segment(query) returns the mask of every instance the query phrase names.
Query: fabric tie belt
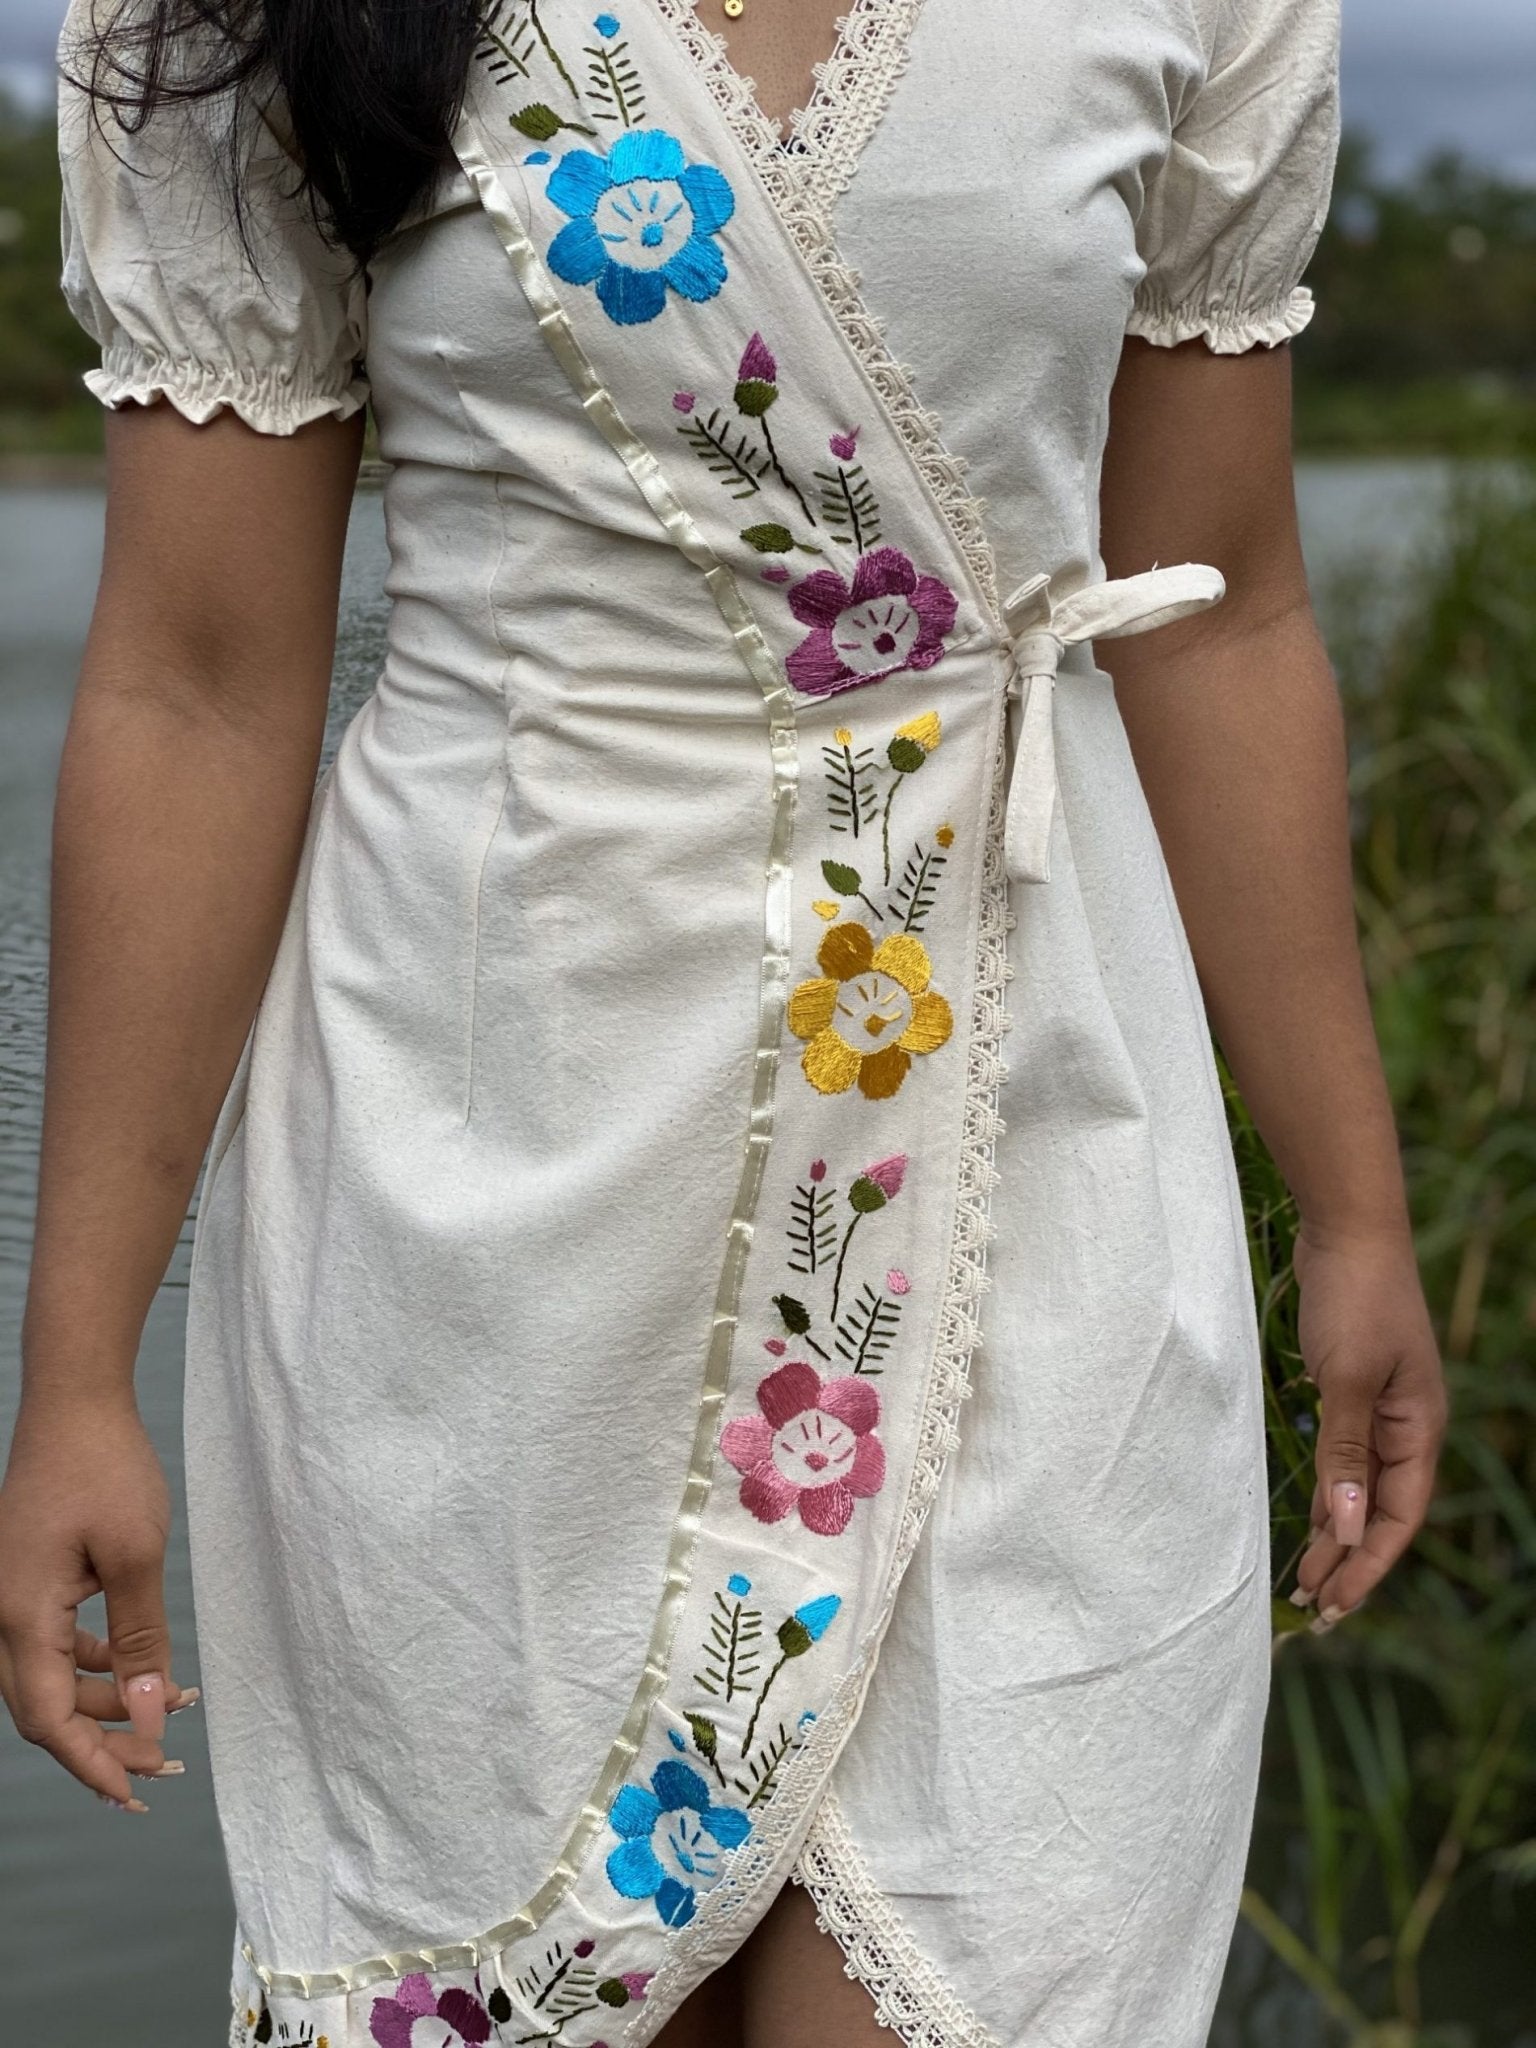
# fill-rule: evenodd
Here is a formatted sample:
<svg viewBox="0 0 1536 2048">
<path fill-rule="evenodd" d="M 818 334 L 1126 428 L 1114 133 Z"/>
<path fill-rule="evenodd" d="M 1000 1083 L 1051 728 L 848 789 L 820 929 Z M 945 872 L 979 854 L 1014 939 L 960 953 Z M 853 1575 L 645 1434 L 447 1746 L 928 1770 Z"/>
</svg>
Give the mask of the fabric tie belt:
<svg viewBox="0 0 1536 2048">
<path fill-rule="evenodd" d="M 1009 690 L 1023 696 L 1022 723 L 1006 801 L 1005 863 L 1011 881 L 1043 882 L 1049 879 L 1049 847 L 1057 788 L 1053 723 L 1053 693 L 1058 666 L 1067 646 L 1146 631 L 1200 611 L 1219 601 L 1226 591 L 1223 576 L 1211 566 L 1189 563 L 1091 584 L 1057 600 L 1051 596 L 1049 576 L 1040 574 L 1021 585 L 1004 602 L 1004 617 L 1015 663 Z"/>
</svg>

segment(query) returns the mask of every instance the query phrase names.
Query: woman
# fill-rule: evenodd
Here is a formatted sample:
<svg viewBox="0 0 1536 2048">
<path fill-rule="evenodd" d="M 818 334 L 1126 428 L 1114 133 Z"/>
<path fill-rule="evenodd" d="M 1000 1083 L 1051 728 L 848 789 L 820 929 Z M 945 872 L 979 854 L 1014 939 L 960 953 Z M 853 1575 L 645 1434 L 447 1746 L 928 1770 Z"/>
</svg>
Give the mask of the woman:
<svg viewBox="0 0 1536 2048">
<path fill-rule="evenodd" d="M 1312 1533 L 1297 1594 L 1328 1628 L 1369 1594 L 1423 1516 L 1443 1404 L 1352 932 L 1340 718 L 1299 562 L 1288 461 L 1288 356 L 1336 146 L 1332 0 L 1046 0 L 1025 17 L 1001 0 L 779 0 L 516 4 L 224 9 L 140 0 L 95 56 L 80 0 L 65 55 L 66 291 L 102 349 L 112 483 L 105 571 L 60 784 L 51 1073 L 25 1398 L 3 1501 L 4 1693 L 24 1733 L 131 1812 L 178 1703 L 159 1592 L 166 1498 L 130 1394 L 136 1336 L 210 1135 L 188 1331 L 188 1481 L 209 1728 L 240 1922 L 232 2039 L 396 2048 L 471 2042 L 840 2044 L 1197 2044 L 1205 2039 L 1241 1881 L 1267 1684 L 1269 1605 L 1262 1398 L 1240 1214 L 1202 1003 L 1300 1204 L 1303 1347 L 1324 1402 Z M 385 669 L 312 801 L 346 520 L 369 393 L 386 459 L 392 621 Z M 111 1644 L 75 1638 L 76 1603 L 104 1588 Z"/>
</svg>

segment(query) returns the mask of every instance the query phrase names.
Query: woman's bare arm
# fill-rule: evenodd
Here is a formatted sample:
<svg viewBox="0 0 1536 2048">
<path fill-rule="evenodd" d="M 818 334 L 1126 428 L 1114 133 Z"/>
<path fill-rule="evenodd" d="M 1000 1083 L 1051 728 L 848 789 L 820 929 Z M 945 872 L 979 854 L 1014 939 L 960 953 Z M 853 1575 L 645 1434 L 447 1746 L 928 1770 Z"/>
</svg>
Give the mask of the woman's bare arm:
<svg viewBox="0 0 1536 2048">
<path fill-rule="evenodd" d="M 54 843 L 50 1020 L 37 1235 L 23 1341 L 23 1398 L 0 1508 L 0 1685 L 21 1729 L 107 1798 L 129 1801 L 128 1769 L 157 1768 L 170 1661 L 160 1582 L 167 1512 L 159 1471 L 137 1419 L 131 1375 L 143 1322 L 177 1236 L 207 1140 L 269 970 L 299 856 L 321 738 L 331 668 L 341 559 L 362 423 L 319 422 L 288 438 L 260 437 L 227 413 L 198 428 L 161 404 L 108 416 L 109 499 L 104 569 L 61 766 Z M 110 1652 L 74 1640 L 76 1604 L 100 1587 L 107 1594 Z M 98 1718 L 120 1718 L 118 1692 L 133 1708 L 134 1733 L 103 1735 Z M 76 1648 L 85 1664 L 115 1677 L 76 1682 Z"/>
<path fill-rule="evenodd" d="M 1290 362 L 1287 348 L 1219 358 L 1197 343 L 1169 350 L 1128 341 L 1114 392 L 1102 499 L 1104 556 L 1111 576 L 1191 558 L 1222 569 L 1229 595 L 1211 614 L 1103 649 L 1167 859 L 1214 1028 L 1240 1088 L 1301 1209 L 1302 1348 L 1323 1400 L 1313 1541 L 1300 1580 L 1326 1614 L 1354 1607 L 1407 1545 L 1427 1506 L 1444 1415 L 1439 1363 L 1413 1260 L 1398 1148 L 1357 949 L 1350 874 L 1344 731 L 1335 683 L 1312 613 L 1296 525 L 1290 449 Z"/>
</svg>

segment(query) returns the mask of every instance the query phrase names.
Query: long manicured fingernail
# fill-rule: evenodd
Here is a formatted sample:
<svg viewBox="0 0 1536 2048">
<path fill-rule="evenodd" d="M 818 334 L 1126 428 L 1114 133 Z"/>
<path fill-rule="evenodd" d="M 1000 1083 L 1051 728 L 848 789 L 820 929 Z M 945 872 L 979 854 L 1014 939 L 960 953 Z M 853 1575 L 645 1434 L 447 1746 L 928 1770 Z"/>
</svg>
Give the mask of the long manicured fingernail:
<svg viewBox="0 0 1536 2048">
<path fill-rule="evenodd" d="M 1298 1585 L 1289 1596 L 1290 1603 L 1299 1608 L 1306 1608 L 1311 1606 L 1316 1598 L 1316 1594 Z"/>
<path fill-rule="evenodd" d="M 1358 1546 L 1364 1536 L 1366 1513 L 1365 1489 L 1356 1483 L 1340 1481 L 1331 1489 L 1332 1522 L 1340 1544 L 1350 1548 Z"/>
<path fill-rule="evenodd" d="M 1307 1539 L 1307 1548 L 1311 1548 L 1329 1533 L 1329 1524 L 1326 1522 L 1313 1526 Z"/>
<path fill-rule="evenodd" d="M 98 1793 L 97 1798 L 105 1805 L 115 1810 L 140 1814 L 147 1813 L 149 1809 L 143 1802 L 135 1798 L 123 1801 Z"/>
<path fill-rule="evenodd" d="M 197 1704 L 201 1698 L 201 1692 L 199 1687 L 193 1686 L 182 1689 L 180 1696 L 176 1704 L 168 1710 L 173 1714 Z"/>
<path fill-rule="evenodd" d="M 125 1680 L 124 1691 L 130 1721 L 135 1733 L 157 1742 L 163 1737 L 165 1722 L 165 1690 L 163 1678 L 157 1673 Z"/>
<path fill-rule="evenodd" d="M 1327 1634 L 1348 1611 L 1336 1606 L 1329 1606 L 1323 1608 L 1310 1624 L 1310 1631 L 1315 1634 Z"/>
<path fill-rule="evenodd" d="M 183 1761 L 168 1759 L 155 1771 L 147 1775 L 157 1778 L 178 1777 L 185 1774 L 186 1766 Z"/>
</svg>

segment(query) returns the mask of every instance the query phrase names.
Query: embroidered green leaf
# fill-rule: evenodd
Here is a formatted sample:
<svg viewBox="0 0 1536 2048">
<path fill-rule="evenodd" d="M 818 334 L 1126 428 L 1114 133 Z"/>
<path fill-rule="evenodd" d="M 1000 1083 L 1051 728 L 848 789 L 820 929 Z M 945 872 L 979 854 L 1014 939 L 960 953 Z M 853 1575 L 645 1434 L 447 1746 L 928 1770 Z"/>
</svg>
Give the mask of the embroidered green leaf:
<svg viewBox="0 0 1536 2048">
<path fill-rule="evenodd" d="M 511 2019 L 512 2009 L 510 1998 L 502 1986 L 498 1985 L 493 1987 L 487 1998 L 487 2009 L 493 2021 L 501 2026 Z"/>
<path fill-rule="evenodd" d="M 627 41 L 608 47 L 587 47 L 584 52 L 588 59 L 588 97 L 595 119 L 617 122 L 627 129 L 638 125 L 644 116 L 645 106 L 643 85 L 628 51 Z"/>
<path fill-rule="evenodd" d="M 863 827 L 871 822 L 878 808 L 879 798 L 874 782 L 874 750 L 866 747 L 855 750 L 846 729 L 839 729 L 838 744 L 823 746 L 829 820 L 832 831 L 846 832 L 857 839 Z"/>
<path fill-rule="evenodd" d="M 898 1334 L 903 1306 L 901 1301 L 878 1294 L 868 1283 L 864 1283 L 854 1304 L 835 1330 L 835 1346 L 841 1358 L 855 1375 L 877 1376 Z"/>
<path fill-rule="evenodd" d="M 719 408 L 714 408 L 706 418 L 695 415 L 677 426 L 696 456 L 737 500 L 754 494 L 761 488 L 760 478 L 769 465 L 769 456 L 754 447 L 744 432 L 723 419 Z"/>
<path fill-rule="evenodd" d="M 730 1598 L 717 1590 L 702 1656 L 703 1669 L 695 1673 L 695 1683 L 714 1697 L 722 1697 L 728 1702 L 749 1685 L 762 1661 L 756 1646 L 763 1635 L 761 1610 L 747 1607 L 740 1598 Z"/>
<path fill-rule="evenodd" d="M 786 553 L 796 546 L 791 530 L 781 524 L 770 522 L 764 522 L 741 529 L 740 538 L 759 553 Z"/>
<path fill-rule="evenodd" d="M 531 74 L 529 61 L 538 43 L 532 24 L 515 3 L 509 5 L 507 0 L 495 0 L 482 18 L 480 39 L 475 48 L 475 57 L 486 65 L 491 78 L 501 85 L 514 78 L 528 78 Z"/>
<path fill-rule="evenodd" d="M 734 1788 L 747 1799 L 749 1807 L 760 1805 L 772 1796 L 782 1766 L 787 1756 L 800 1746 L 781 1720 L 776 1731 L 753 1757 L 745 1759 L 745 1771 L 734 1780 Z"/>
<path fill-rule="evenodd" d="M 695 1746 L 700 1755 L 711 1761 L 715 1758 L 718 1748 L 718 1731 L 715 1723 L 706 1716 L 690 1712 L 686 1717 L 689 1723 Z"/>
<path fill-rule="evenodd" d="M 509 118 L 511 125 L 528 138 L 538 142 L 548 141 L 558 134 L 564 124 L 546 103 L 534 102 L 514 112 Z"/>
<path fill-rule="evenodd" d="M 808 1311 L 803 1303 L 786 1293 L 773 1296 L 773 1301 L 787 1330 L 793 1335 L 802 1335 L 808 1332 L 811 1326 L 811 1319 Z"/>
<path fill-rule="evenodd" d="M 812 1180 L 797 1185 L 791 1198 L 788 1231 L 791 1249 L 788 1263 L 792 1271 L 813 1275 L 827 1262 L 835 1243 L 837 1226 L 831 1214 L 833 1190 Z"/>
<path fill-rule="evenodd" d="M 900 916 L 904 931 L 921 932 L 935 904 L 938 880 L 946 864 L 946 855 L 939 849 L 926 851 L 919 842 L 905 864 L 901 879 L 894 890 L 890 908 L 893 916 Z"/>
<path fill-rule="evenodd" d="M 823 520 L 839 541 L 862 552 L 881 539 L 881 523 L 878 502 L 861 464 L 841 465 L 835 472 L 815 471 L 815 477 L 819 485 Z"/>
<path fill-rule="evenodd" d="M 829 886 L 838 893 L 844 895 L 857 895 L 862 887 L 860 873 L 852 866 L 826 858 L 822 863 L 822 872 Z"/>
</svg>

